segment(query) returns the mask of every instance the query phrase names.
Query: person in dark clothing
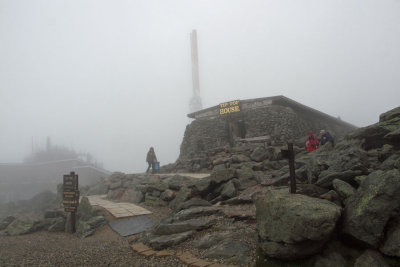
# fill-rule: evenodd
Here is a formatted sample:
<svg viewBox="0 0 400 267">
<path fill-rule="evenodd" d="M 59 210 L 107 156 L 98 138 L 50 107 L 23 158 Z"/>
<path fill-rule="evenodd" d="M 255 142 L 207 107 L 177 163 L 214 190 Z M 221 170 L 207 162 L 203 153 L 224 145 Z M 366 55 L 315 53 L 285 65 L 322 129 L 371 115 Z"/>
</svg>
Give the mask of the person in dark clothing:
<svg viewBox="0 0 400 267">
<path fill-rule="evenodd" d="M 320 141 L 321 145 L 325 145 L 326 143 L 331 142 L 332 146 L 334 145 L 334 141 L 332 137 L 329 133 L 330 132 L 324 131 L 326 130 L 321 130 L 320 132 L 321 136 Z"/>
<path fill-rule="evenodd" d="M 148 164 L 148 169 L 147 167 L 146 173 L 148 173 L 151 167 L 154 172 L 154 165 L 157 161 L 157 158 L 155 154 L 154 149 L 155 148 L 151 147 L 147 154 L 146 160 Z"/>
<path fill-rule="evenodd" d="M 309 135 L 307 140 L 305 144 L 305 149 L 307 152 L 311 152 L 317 149 L 318 147 L 318 139 L 314 136 L 312 131 L 309 131 Z"/>
</svg>

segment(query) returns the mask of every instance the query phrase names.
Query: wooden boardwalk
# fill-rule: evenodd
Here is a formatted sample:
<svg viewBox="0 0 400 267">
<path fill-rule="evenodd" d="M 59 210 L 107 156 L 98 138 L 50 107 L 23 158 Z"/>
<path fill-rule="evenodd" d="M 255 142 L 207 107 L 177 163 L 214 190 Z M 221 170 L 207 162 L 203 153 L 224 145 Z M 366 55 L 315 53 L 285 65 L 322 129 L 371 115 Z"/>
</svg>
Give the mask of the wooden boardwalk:
<svg viewBox="0 0 400 267">
<path fill-rule="evenodd" d="M 88 199 L 91 205 L 96 206 L 94 205 L 100 206 L 104 208 L 111 213 L 114 217 L 119 218 L 130 217 L 140 215 L 150 214 L 153 213 L 146 209 L 136 205 L 132 203 L 122 202 L 113 202 L 106 199 L 106 195 L 91 195 L 93 196 L 88 196 Z"/>
</svg>

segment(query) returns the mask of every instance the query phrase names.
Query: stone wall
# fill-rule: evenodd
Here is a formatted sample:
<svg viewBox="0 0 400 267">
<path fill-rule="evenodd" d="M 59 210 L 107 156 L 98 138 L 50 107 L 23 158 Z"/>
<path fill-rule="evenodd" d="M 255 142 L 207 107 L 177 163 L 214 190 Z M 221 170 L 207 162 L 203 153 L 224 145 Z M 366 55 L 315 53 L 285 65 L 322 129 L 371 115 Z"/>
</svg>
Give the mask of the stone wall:
<svg viewBox="0 0 400 267">
<path fill-rule="evenodd" d="M 243 120 L 246 130 L 245 138 L 249 138 L 263 136 L 269 136 L 271 141 L 285 142 L 290 141 L 301 143 L 303 139 L 305 140 L 311 129 L 319 138 L 319 132 L 322 128 L 328 131 L 336 138 L 341 137 L 350 131 L 356 128 L 353 126 L 322 113 L 305 110 L 298 110 L 294 107 L 290 107 L 282 105 L 272 104 L 267 106 L 243 109 L 240 113 L 199 119 L 194 120 L 191 124 L 187 126 L 181 146 L 179 160 L 198 158 L 201 155 L 217 147 L 221 147 L 232 144 L 229 133 L 229 122 Z"/>
</svg>

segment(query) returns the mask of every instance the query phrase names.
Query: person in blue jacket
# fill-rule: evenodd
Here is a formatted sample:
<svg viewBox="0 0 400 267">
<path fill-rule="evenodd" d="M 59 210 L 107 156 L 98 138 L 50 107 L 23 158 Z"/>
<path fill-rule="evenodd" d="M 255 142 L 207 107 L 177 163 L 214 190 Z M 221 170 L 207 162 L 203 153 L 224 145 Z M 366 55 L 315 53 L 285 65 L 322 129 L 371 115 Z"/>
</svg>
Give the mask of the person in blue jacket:
<svg viewBox="0 0 400 267">
<path fill-rule="evenodd" d="M 320 139 L 320 143 L 321 145 L 325 145 L 326 143 L 331 142 L 332 146 L 334 145 L 334 141 L 332 137 L 329 133 L 330 132 L 324 131 L 326 130 L 321 130 L 320 132 L 321 136 Z"/>
</svg>

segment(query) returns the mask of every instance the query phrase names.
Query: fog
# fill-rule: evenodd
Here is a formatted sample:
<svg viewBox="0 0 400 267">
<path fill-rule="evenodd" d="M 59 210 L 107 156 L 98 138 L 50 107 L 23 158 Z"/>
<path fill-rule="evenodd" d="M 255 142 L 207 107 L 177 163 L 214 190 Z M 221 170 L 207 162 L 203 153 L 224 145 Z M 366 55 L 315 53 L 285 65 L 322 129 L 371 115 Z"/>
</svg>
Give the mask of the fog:
<svg viewBox="0 0 400 267">
<path fill-rule="evenodd" d="M 231 100 L 282 95 L 360 127 L 377 122 L 381 113 L 398 106 L 400 97 L 400 0 L 308 1 L 225 0 L 139 1 L 78 1 L 0 0 L 0 163 L 21 162 L 32 151 L 32 145 L 44 148 L 46 137 L 50 136 L 53 144 L 64 146 L 78 151 L 90 153 L 110 171 L 143 172 L 147 167 L 144 156 L 152 145 L 161 164 L 171 163 L 177 159 L 185 128 L 190 121 L 187 117 L 192 90 L 190 39 L 189 34 L 193 29 L 197 29 L 199 57 L 200 90 L 204 108 Z"/>
</svg>

